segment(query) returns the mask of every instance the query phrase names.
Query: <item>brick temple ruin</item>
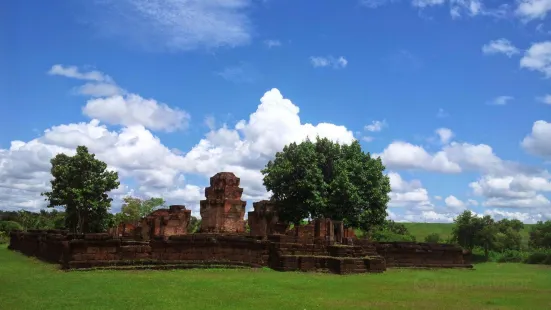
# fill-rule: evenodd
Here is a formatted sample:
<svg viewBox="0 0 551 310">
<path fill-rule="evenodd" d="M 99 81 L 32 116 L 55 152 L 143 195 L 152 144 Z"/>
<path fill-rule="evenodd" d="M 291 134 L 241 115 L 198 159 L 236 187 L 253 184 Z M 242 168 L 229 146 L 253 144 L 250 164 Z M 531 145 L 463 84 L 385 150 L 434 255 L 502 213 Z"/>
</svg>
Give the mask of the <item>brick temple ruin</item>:
<svg viewBox="0 0 551 310">
<path fill-rule="evenodd" d="M 230 172 L 221 172 L 210 178 L 210 186 L 205 189 L 205 200 L 200 201 L 201 226 L 198 233 L 187 234 L 192 211 L 178 204 L 165 209 L 156 210 L 139 222 L 123 224 L 105 233 L 79 235 L 57 230 L 31 230 L 27 232 L 11 232 L 9 249 L 47 261 L 60 264 L 63 269 L 116 268 L 159 268 L 268 267 L 280 271 L 313 271 L 343 274 L 371 272 L 382 272 L 391 267 L 471 268 L 470 259 L 459 246 L 448 244 L 437 244 L 402 242 L 375 242 L 357 238 L 351 229 L 345 229 L 342 222 L 325 219 L 316 219 L 305 225 L 291 228 L 280 222 L 274 205 L 266 200 L 253 203 L 254 210 L 248 213 L 249 232 L 246 231 L 245 212 L 246 202 L 240 199 L 244 190 L 239 187 L 240 179 Z"/>
</svg>

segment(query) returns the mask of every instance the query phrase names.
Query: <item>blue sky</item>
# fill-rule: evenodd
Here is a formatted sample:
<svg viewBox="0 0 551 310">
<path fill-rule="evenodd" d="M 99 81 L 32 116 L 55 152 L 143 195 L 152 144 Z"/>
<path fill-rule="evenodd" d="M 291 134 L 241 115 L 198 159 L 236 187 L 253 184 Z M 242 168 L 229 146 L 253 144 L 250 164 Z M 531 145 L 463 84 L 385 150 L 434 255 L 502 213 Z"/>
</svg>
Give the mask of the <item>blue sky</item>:
<svg viewBox="0 0 551 310">
<path fill-rule="evenodd" d="M 389 215 L 399 221 L 449 221 L 464 208 L 498 217 L 518 218 L 526 222 L 551 218 L 551 176 L 548 171 L 551 158 L 551 98 L 548 86 L 551 73 L 551 25 L 547 16 L 551 8 L 551 0 L 497 1 L 461 0 L 370 1 L 360 0 L 293 1 L 289 0 L 181 0 L 161 1 L 127 0 L 55 1 L 22 0 L 2 2 L 2 41 L 7 48 L 1 49 L 0 103 L 0 209 L 39 209 L 45 205 L 38 193 L 48 188 L 49 159 L 59 152 L 71 153 L 77 145 L 85 144 L 121 176 L 123 186 L 113 194 L 115 212 L 123 195 L 161 196 L 171 203 L 184 203 L 196 212 L 209 176 L 226 169 L 240 176 L 251 208 L 252 202 L 266 197 L 259 170 L 284 145 L 317 134 L 345 143 L 358 138 L 365 150 L 382 157 L 393 184 Z"/>
</svg>

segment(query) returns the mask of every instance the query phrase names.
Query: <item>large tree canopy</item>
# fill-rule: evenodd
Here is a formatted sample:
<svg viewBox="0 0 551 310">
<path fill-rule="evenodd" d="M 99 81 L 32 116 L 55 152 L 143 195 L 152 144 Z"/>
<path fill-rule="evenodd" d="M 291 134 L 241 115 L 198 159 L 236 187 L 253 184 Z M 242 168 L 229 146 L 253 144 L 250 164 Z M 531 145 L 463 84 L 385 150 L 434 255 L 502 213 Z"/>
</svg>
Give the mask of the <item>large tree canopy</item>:
<svg viewBox="0 0 551 310">
<path fill-rule="evenodd" d="M 278 206 L 281 220 L 297 224 L 303 219 L 308 217 L 315 218 L 322 217 L 344 221 L 346 226 L 361 228 L 367 230 L 376 225 L 383 223 L 387 214 L 386 210 L 389 199 L 388 194 L 391 190 L 389 179 L 383 172 L 385 168 L 379 158 L 372 158 L 370 154 L 362 151 L 358 140 L 348 145 L 342 145 L 333 142 L 326 138 L 322 139 L 318 137 L 315 142 L 307 140 L 299 144 L 293 143 L 284 147 L 283 151 L 277 153 L 274 160 L 270 161 L 262 172 L 264 176 L 264 186 L 273 194 L 272 199 Z"/>
<path fill-rule="evenodd" d="M 95 158 L 95 154 L 90 154 L 85 146 L 79 146 L 75 156 L 68 156 L 64 154 L 58 154 L 51 161 L 51 173 L 53 177 L 51 181 L 51 191 L 43 194 L 49 202 L 48 207 L 63 206 L 66 211 L 66 225 L 71 231 L 79 233 L 104 231 L 107 227 L 109 216 L 108 211 L 112 200 L 107 193 L 120 185 L 117 172 L 108 171 L 105 163 Z"/>
</svg>

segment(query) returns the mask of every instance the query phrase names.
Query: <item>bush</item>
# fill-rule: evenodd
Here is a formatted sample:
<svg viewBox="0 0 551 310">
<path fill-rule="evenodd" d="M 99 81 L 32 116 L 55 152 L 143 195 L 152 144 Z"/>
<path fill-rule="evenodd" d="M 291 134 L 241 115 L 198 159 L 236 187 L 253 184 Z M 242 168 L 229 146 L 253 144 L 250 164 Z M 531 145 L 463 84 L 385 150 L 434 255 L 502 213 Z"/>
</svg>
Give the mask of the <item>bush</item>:
<svg viewBox="0 0 551 310">
<path fill-rule="evenodd" d="M 9 241 L 9 237 L 7 233 L 3 231 L 0 231 L 0 244 L 7 244 Z"/>
<path fill-rule="evenodd" d="M 439 243 L 441 239 L 439 234 L 437 233 L 431 233 L 425 237 L 425 242 L 430 243 Z"/>
<path fill-rule="evenodd" d="M 23 230 L 23 227 L 18 222 L 12 221 L 0 221 L 0 232 L 4 232 L 8 235 L 11 231 L 18 230 Z"/>
<path fill-rule="evenodd" d="M 494 256 L 498 259 L 496 261 L 501 263 L 510 262 L 518 263 L 523 262 L 528 258 L 529 253 L 517 250 L 506 250 Z"/>
<path fill-rule="evenodd" d="M 539 249 L 534 251 L 528 255 L 524 262 L 528 264 L 540 264 L 551 265 L 551 250 L 547 249 Z"/>
<path fill-rule="evenodd" d="M 372 238 L 374 241 L 383 242 L 415 242 L 416 240 L 414 236 L 407 234 L 398 234 L 394 232 L 384 229 L 386 230 L 382 230 L 374 232 L 373 231 Z"/>
</svg>

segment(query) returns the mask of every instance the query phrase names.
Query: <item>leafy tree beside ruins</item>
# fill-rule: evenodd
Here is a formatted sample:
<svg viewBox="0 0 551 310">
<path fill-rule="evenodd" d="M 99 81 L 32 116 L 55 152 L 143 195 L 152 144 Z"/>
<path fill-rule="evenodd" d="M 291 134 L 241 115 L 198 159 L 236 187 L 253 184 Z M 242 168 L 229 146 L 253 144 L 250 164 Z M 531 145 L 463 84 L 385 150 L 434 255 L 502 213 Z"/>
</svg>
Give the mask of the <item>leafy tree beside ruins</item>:
<svg viewBox="0 0 551 310">
<path fill-rule="evenodd" d="M 386 210 L 389 199 L 388 194 L 391 190 L 389 178 L 384 174 L 385 167 L 379 158 L 372 158 L 370 154 L 362 151 L 359 142 L 355 141 L 348 145 L 341 145 L 326 138 L 317 137 L 315 142 L 307 140 L 299 144 L 295 143 L 285 146 L 283 150 L 277 153 L 274 160 L 270 161 L 262 172 L 264 176 L 263 182 L 267 190 L 273 192 L 272 200 L 277 203 L 280 220 L 298 225 L 302 219 L 323 217 L 344 221 L 345 226 L 359 228 L 366 230 L 383 223 L 387 215 Z"/>
<path fill-rule="evenodd" d="M 119 187 L 118 174 L 117 172 L 107 170 L 107 164 L 95 158 L 95 154 L 90 154 L 86 146 L 78 146 L 74 156 L 69 156 L 65 154 L 58 154 L 50 161 L 52 166 L 51 171 L 52 176 L 51 185 L 51 191 L 42 194 L 49 203 L 48 207 L 61 206 L 65 208 L 65 224 L 68 229 L 75 233 L 98 232 L 105 231 L 110 222 L 109 210 L 112 199 L 106 193 Z"/>
<path fill-rule="evenodd" d="M 155 197 L 144 200 L 136 197 L 127 196 L 123 198 L 124 203 L 121 208 L 121 212 L 115 215 L 115 219 L 116 223 L 133 222 L 138 221 L 144 217 L 145 217 L 155 210 L 165 205 L 165 202 L 163 198 L 155 198 Z"/>
</svg>

